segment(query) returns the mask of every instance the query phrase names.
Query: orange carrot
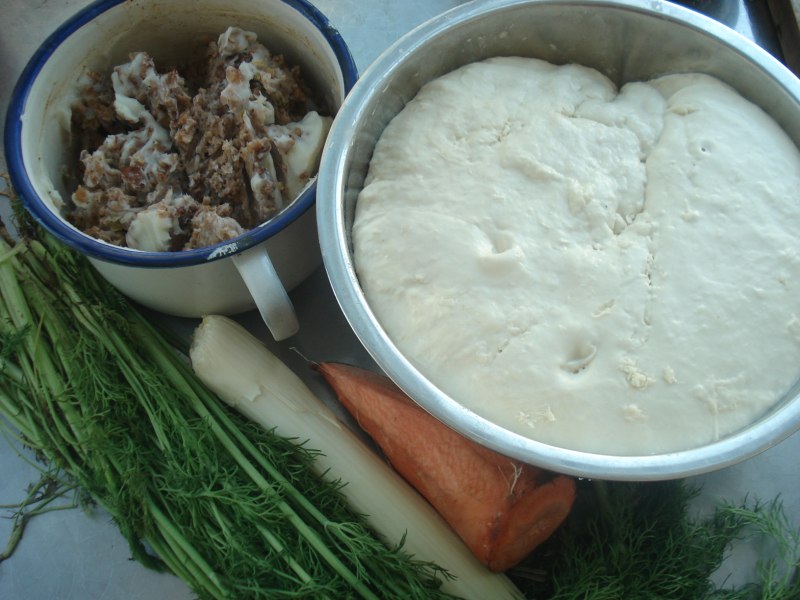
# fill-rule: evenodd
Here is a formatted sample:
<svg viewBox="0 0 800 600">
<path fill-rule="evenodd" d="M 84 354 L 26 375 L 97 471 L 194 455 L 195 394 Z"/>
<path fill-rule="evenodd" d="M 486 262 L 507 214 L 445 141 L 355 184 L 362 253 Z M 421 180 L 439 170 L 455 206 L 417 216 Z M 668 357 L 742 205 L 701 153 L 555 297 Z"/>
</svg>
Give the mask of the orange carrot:
<svg viewBox="0 0 800 600">
<path fill-rule="evenodd" d="M 502 572 L 514 566 L 553 533 L 569 513 L 575 498 L 575 481 L 570 477 L 554 474 L 499 454 L 476 443 L 452 430 L 419 407 L 387 378 L 364 369 L 336 363 L 321 363 L 318 368 L 337 394 L 345 407 L 382 450 L 395 469 L 433 505 L 479 559 L 493 571 Z"/>
</svg>

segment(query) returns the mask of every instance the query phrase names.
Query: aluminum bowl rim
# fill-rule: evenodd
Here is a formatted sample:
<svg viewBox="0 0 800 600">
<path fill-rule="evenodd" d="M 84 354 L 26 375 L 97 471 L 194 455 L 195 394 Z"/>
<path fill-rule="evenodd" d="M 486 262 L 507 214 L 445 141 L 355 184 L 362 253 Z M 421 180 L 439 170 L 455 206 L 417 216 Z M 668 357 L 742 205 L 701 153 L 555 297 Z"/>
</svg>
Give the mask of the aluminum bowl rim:
<svg viewBox="0 0 800 600">
<path fill-rule="evenodd" d="M 710 444 L 681 451 L 650 455 L 620 456 L 586 452 L 549 445 L 509 431 L 468 410 L 434 385 L 400 352 L 375 317 L 359 285 L 352 259 L 344 209 L 348 170 L 348 158 L 354 147 L 353 126 L 364 117 L 364 109 L 404 62 L 432 39 L 445 34 L 450 27 L 493 11 L 524 5 L 554 5 L 580 7 L 609 7 L 633 11 L 689 27 L 726 45 L 744 58 L 765 71 L 791 94 L 800 106 L 800 83 L 783 65 L 764 50 L 729 28 L 690 9 L 660 1 L 614 0 L 484 0 L 456 7 L 422 24 L 401 38 L 380 55 L 363 74 L 346 99 L 334 121 L 323 156 L 317 187 L 326 200 L 317 204 L 318 229 L 324 265 L 335 296 L 353 331 L 380 368 L 405 392 L 436 418 L 473 440 L 508 456 L 558 472 L 580 477 L 614 480 L 649 481 L 672 479 L 703 474 L 738 463 L 770 448 L 800 429 L 800 402 L 796 396 L 786 399 L 752 426 Z"/>
</svg>

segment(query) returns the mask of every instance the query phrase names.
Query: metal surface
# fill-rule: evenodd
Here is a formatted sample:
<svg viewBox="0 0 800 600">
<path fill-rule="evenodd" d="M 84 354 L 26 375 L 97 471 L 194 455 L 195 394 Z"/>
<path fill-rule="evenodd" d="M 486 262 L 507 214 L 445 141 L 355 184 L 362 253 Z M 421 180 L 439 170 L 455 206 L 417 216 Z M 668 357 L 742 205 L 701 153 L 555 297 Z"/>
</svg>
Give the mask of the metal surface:
<svg viewBox="0 0 800 600">
<path fill-rule="evenodd" d="M 89 512 L 70 510 L 43 515 L 32 520 L 14 557 L 0 564 L 0 600 L 181 600 L 194 597 L 183 583 L 171 575 L 151 572 L 129 558 L 127 546 L 106 513 L 99 509 Z M 334 298 L 325 274 L 321 269 L 291 294 L 302 326 L 298 335 L 284 343 L 268 342 L 271 349 L 301 375 L 324 401 L 334 402 L 326 386 L 308 370 L 303 355 L 315 360 L 337 360 L 371 367 L 375 364 L 352 332 Z M 457 0 L 377 0 L 367 3 L 357 0 L 319 0 L 315 2 L 344 36 L 362 72 L 393 42 L 420 23 L 464 2 Z M 755 458 L 691 481 L 704 487 L 694 509 L 704 512 L 722 497 L 736 503 L 746 496 L 768 499 L 780 493 L 788 514 L 800 526 L 800 469 L 796 457 L 800 455 L 800 435 L 795 435 Z M 41 41 L 65 19 L 87 4 L 87 0 L 66 0 L 32 3 L 22 0 L 0 0 L 3 17 L 0 53 L 0 113 L 4 114 L 13 82 Z M 21 501 L 27 485 L 37 478 L 36 468 L 15 454 L 5 440 L 0 440 L 0 505 Z M 779 52 L 774 33 L 748 6 L 759 2 L 730 1 L 731 8 L 719 18 L 727 25 L 766 48 Z M 754 550 L 746 546 L 736 550 L 714 579 L 734 584 L 752 578 Z M 251 312 L 239 318 L 254 334 L 265 340 L 269 337 L 257 314 Z M 7 540 L 11 525 L 8 509 L 0 509 L 0 547 Z M 169 320 L 176 330 L 187 334 L 195 322 L 190 320 Z"/>
<path fill-rule="evenodd" d="M 351 254 L 350 232 L 356 202 L 374 146 L 385 126 L 426 82 L 467 63 L 493 56 L 512 55 L 537 57 L 557 64 L 576 63 L 595 68 L 620 85 L 669 73 L 701 71 L 716 76 L 770 113 L 800 146 L 800 81 L 774 57 L 724 26 L 693 11 L 664 2 L 559 0 L 489 0 L 460 7 L 418 28 L 391 47 L 363 75 L 346 100 L 331 131 L 318 182 L 318 226 L 325 265 L 343 311 L 364 345 L 392 379 L 423 407 L 456 430 L 507 455 L 557 471 L 578 476 L 628 480 L 657 480 L 700 474 L 739 462 L 767 449 L 800 428 L 800 401 L 794 388 L 777 407 L 751 427 L 712 444 L 669 454 L 634 456 L 614 456 L 586 453 L 544 444 L 497 426 L 467 409 L 432 384 L 395 346 L 371 311 L 357 280 Z"/>
</svg>

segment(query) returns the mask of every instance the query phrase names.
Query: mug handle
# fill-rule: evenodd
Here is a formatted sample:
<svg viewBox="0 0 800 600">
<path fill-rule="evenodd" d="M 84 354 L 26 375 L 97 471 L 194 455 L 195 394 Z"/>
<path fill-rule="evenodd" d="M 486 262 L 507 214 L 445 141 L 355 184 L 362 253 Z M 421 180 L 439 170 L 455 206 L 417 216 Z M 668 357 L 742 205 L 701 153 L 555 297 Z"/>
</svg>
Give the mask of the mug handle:
<svg viewBox="0 0 800 600">
<path fill-rule="evenodd" d="M 284 286 L 279 277 L 265 249 L 261 248 L 252 248 L 242 253 L 233 256 L 233 262 L 251 295 L 264 321 L 275 339 L 279 341 L 294 335 L 300 329 L 294 308 Z"/>
</svg>

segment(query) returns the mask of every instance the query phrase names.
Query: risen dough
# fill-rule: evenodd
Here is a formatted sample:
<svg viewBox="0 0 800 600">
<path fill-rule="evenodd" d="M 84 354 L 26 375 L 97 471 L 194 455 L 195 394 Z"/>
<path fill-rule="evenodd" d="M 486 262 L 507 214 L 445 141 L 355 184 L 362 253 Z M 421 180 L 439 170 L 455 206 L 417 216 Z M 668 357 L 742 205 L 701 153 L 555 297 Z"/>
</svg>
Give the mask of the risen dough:
<svg viewBox="0 0 800 600">
<path fill-rule="evenodd" d="M 353 235 L 356 268 L 369 304 L 393 341 L 437 386 L 475 412 L 511 430 L 546 443 L 598 453 L 647 454 L 681 450 L 719 439 L 758 418 L 790 388 L 800 371 L 800 308 L 797 303 L 800 276 L 800 152 L 785 133 L 763 112 L 716 79 L 703 75 L 671 75 L 646 83 L 629 83 L 620 90 L 598 72 L 575 65 L 557 67 L 534 59 L 500 58 L 472 64 L 429 83 L 386 129 L 376 147 L 365 186 L 358 199 Z"/>
</svg>

